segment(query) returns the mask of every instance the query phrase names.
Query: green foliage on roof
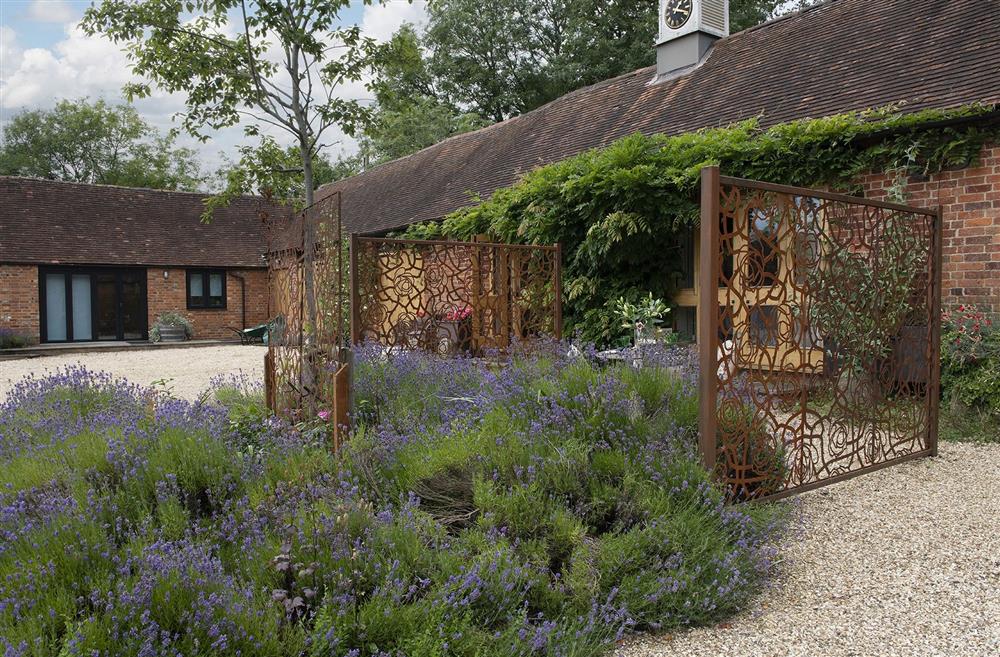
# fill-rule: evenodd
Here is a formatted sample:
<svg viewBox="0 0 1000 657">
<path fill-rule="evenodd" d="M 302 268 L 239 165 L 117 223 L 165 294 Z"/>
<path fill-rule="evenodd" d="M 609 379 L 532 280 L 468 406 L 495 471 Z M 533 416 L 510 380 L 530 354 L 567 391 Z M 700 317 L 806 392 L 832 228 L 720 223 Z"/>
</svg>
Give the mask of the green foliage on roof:
<svg viewBox="0 0 1000 657">
<path fill-rule="evenodd" d="M 762 129 L 755 118 L 730 126 L 673 136 L 632 134 L 602 149 L 595 149 L 530 172 L 518 182 L 447 216 L 443 221 L 410 226 L 407 236 L 467 238 L 485 232 L 502 241 L 524 243 L 563 243 L 566 326 L 592 341 L 609 342 L 621 331 L 610 306 L 617 297 L 635 298 L 650 291 L 657 296 L 669 296 L 677 287 L 680 260 L 677 236 L 698 224 L 700 171 L 703 166 L 719 165 L 724 174 L 806 187 L 822 186 L 854 193 L 857 175 L 872 171 L 890 171 L 902 182 L 910 175 L 925 175 L 976 162 L 984 144 L 1000 135 L 996 122 L 954 120 L 987 116 L 997 110 L 996 106 L 973 105 L 949 110 L 930 110 L 907 114 L 894 107 L 796 121 Z"/>
</svg>

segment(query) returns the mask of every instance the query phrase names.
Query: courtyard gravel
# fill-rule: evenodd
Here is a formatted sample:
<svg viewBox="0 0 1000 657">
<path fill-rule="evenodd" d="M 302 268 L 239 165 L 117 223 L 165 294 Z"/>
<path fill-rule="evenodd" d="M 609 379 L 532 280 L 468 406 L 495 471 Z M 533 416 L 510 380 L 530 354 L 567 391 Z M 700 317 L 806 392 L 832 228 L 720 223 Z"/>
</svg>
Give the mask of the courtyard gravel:
<svg viewBox="0 0 1000 657">
<path fill-rule="evenodd" d="M 804 494 L 789 503 L 801 505 L 798 529 L 782 543 L 780 572 L 773 586 L 750 611 L 721 626 L 702 628 L 660 637 L 634 637 L 619 648 L 616 657 L 716 657 L 724 654 L 745 657 L 805 657 L 914 656 L 997 657 L 1000 647 L 1000 444 L 942 443 L 939 457 L 915 460 Z"/>
<path fill-rule="evenodd" d="M 258 381 L 263 379 L 263 361 L 267 347 L 255 346 L 226 345 L 178 348 L 161 347 L 155 349 L 64 354 L 0 361 L 0 400 L 4 399 L 14 383 L 28 375 L 40 376 L 68 365 L 81 365 L 93 371 L 106 371 L 116 377 L 123 377 L 136 384 L 147 386 L 159 380 L 174 396 L 193 400 L 208 387 L 213 377 L 242 371 Z"/>
</svg>

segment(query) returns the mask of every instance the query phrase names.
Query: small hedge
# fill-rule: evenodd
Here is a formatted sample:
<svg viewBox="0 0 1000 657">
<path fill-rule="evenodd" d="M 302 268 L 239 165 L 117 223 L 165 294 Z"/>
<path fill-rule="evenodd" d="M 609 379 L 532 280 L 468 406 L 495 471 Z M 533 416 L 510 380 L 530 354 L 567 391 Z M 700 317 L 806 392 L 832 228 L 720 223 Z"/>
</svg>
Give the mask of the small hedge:
<svg viewBox="0 0 1000 657">
<path fill-rule="evenodd" d="M 33 341 L 30 337 L 22 333 L 5 328 L 0 328 L 0 349 L 21 348 L 31 345 Z"/>
</svg>

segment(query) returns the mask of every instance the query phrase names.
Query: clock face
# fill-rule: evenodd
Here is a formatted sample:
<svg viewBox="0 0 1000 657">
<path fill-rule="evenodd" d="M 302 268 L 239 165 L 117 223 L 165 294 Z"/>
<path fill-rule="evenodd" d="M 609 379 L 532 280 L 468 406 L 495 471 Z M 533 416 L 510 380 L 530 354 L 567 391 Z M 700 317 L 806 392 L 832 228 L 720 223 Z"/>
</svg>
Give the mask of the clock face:
<svg viewBox="0 0 1000 657">
<path fill-rule="evenodd" d="M 664 4 L 663 15 L 663 22 L 668 28 L 676 30 L 683 26 L 690 18 L 693 10 L 692 5 L 692 0 L 669 0 Z"/>
</svg>

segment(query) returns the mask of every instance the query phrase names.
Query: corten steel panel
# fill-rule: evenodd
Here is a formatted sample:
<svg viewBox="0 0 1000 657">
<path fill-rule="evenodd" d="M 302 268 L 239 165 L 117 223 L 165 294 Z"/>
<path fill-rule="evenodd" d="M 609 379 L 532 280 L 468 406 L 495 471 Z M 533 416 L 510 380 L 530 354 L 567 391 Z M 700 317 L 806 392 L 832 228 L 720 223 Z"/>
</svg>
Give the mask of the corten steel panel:
<svg viewBox="0 0 1000 657">
<path fill-rule="evenodd" d="M 268 274 L 268 348 L 271 379 L 269 394 L 273 410 L 286 417 L 294 418 L 335 409 L 337 372 L 347 329 L 346 302 L 347 287 L 344 278 L 345 247 L 341 229 L 339 194 L 326 197 L 301 212 L 293 219 L 277 219 L 269 223 Z M 305 282 L 307 267 L 311 271 L 314 287 L 316 316 L 309 316 Z M 305 258 L 305 230 L 315 231 L 313 258 Z"/>
<path fill-rule="evenodd" d="M 911 458 L 935 453 L 940 379 L 939 366 L 941 261 L 940 212 L 832 193 L 719 176 L 716 168 L 703 169 L 702 269 L 700 273 L 701 443 L 704 458 L 734 499 L 771 498 L 816 487 Z"/>
<path fill-rule="evenodd" d="M 351 337 L 355 342 L 370 341 L 393 347 L 412 348 L 442 353 L 475 353 L 503 352 L 516 343 L 543 335 L 561 337 L 561 292 L 558 246 L 519 245 L 435 240 L 411 240 L 355 236 L 352 242 L 353 302 L 355 327 Z"/>
</svg>

